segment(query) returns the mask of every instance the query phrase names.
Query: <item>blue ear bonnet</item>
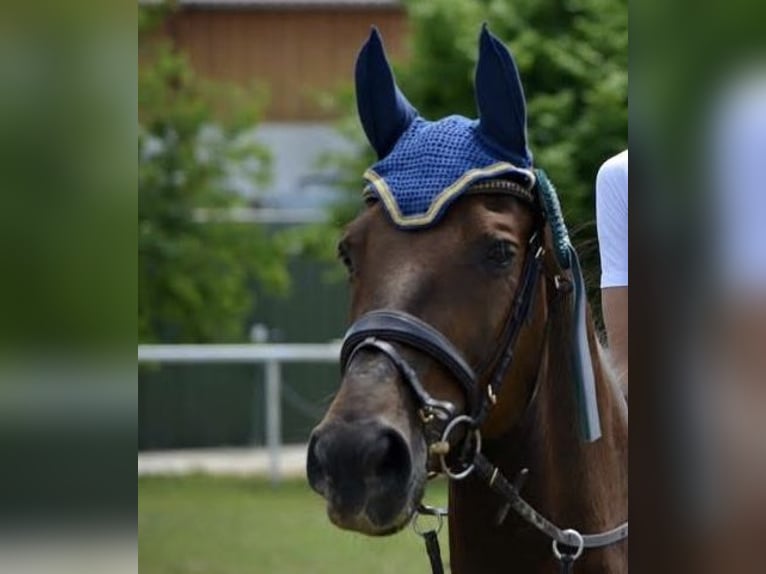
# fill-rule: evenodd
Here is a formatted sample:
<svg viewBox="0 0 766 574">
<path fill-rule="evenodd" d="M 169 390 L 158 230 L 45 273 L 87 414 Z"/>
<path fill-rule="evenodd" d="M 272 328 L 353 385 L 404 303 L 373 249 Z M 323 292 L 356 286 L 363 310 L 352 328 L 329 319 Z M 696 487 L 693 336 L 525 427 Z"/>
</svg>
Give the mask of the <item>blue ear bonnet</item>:
<svg viewBox="0 0 766 574">
<path fill-rule="evenodd" d="M 453 115 L 432 123 L 418 116 L 400 137 L 391 152 L 365 172 L 364 177 L 369 182 L 365 192 L 377 196 L 396 225 L 402 228 L 424 227 L 436 223 L 455 199 L 472 184 L 484 179 L 506 176 L 511 177 L 529 189 L 534 182 L 534 173 L 528 168 L 528 163 L 523 157 L 517 160 L 521 166 L 499 160 L 482 140 L 478 129 L 479 121 Z"/>
<path fill-rule="evenodd" d="M 452 202 L 474 183 L 488 178 L 509 177 L 529 189 L 535 182 L 531 156 L 526 141 L 526 113 L 524 96 L 516 67 L 510 54 L 502 43 L 491 35 L 485 26 L 482 30 L 475 85 L 477 106 L 480 118 L 475 120 L 455 115 L 436 121 L 428 121 L 421 117 L 398 88 L 387 60 L 379 34 L 375 28 L 358 55 L 355 73 L 358 111 L 362 126 L 379 159 L 364 175 L 368 183 L 366 192 L 379 198 L 393 222 L 400 228 L 412 229 L 432 225 L 438 221 Z"/>
</svg>

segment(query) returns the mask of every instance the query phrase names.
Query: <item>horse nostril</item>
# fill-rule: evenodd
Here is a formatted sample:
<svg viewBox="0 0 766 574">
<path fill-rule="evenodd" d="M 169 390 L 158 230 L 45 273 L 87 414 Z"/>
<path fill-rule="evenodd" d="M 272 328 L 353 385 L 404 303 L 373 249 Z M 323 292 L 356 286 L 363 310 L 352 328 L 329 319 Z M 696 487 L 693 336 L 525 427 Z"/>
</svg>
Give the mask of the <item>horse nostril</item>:
<svg viewBox="0 0 766 574">
<path fill-rule="evenodd" d="M 411 453 L 405 437 L 394 428 L 374 421 L 353 424 L 333 423 L 314 431 L 309 441 L 306 468 L 310 487 L 327 500 L 333 516 L 355 517 L 364 511 L 368 519 L 379 525 L 387 525 L 400 515 L 408 500 L 413 466 Z"/>
<path fill-rule="evenodd" d="M 404 487 L 409 480 L 411 469 L 411 459 L 408 447 L 403 437 L 391 428 L 382 431 L 370 446 L 365 459 L 365 473 L 368 477 L 380 480 L 386 487 Z"/>
<path fill-rule="evenodd" d="M 325 475 L 325 471 L 324 450 L 317 435 L 318 433 L 315 432 L 311 435 L 307 451 L 307 476 L 310 486 L 319 494 L 324 495 L 326 482 Z"/>
</svg>

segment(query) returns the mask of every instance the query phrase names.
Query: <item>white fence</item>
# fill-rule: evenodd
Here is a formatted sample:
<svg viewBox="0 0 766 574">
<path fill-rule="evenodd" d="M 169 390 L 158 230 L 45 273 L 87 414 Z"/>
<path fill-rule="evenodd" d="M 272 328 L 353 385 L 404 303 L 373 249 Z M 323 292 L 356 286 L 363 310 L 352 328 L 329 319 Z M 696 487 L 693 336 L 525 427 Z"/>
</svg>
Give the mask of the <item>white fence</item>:
<svg viewBox="0 0 766 574">
<path fill-rule="evenodd" d="M 248 344 L 226 345 L 138 345 L 138 363 L 196 364 L 204 363 L 233 364 L 250 364 L 263 363 L 265 371 L 265 388 L 266 414 L 265 433 L 269 459 L 269 472 L 272 482 L 277 482 L 281 479 L 280 464 L 280 452 L 282 447 L 281 430 L 281 395 L 282 377 L 281 364 L 291 362 L 335 363 L 339 360 L 340 342 L 323 344 Z"/>
</svg>

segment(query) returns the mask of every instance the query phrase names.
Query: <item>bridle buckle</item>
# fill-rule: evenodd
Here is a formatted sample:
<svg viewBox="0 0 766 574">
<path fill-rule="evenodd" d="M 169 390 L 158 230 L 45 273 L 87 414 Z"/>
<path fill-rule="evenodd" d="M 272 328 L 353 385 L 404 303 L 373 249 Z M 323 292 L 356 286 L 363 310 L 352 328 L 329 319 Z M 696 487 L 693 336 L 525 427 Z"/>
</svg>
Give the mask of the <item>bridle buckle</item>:
<svg viewBox="0 0 766 574">
<path fill-rule="evenodd" d="M 451 448 L 449 442 L 439 440 L 429 445 L 429 454 L 437 456 L 442 457 L 448 454 Z"/>
<path fill-rule="evenodd" d="M 428 424 L 432 422 L 435 417 L 433 410 L 425 407 L 418 410 L 419 416 L 423 424 Z"/>
</svg>

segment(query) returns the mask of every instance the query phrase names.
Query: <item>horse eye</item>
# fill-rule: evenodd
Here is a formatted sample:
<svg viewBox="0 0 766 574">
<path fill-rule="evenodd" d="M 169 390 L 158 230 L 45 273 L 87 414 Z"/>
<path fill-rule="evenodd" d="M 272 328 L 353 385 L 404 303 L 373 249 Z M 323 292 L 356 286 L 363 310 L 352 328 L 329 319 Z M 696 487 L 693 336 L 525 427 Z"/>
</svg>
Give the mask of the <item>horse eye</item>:
<svg viewBox="0 0 766 574">
<path fill-rule="evenodd" d="M 348 271 L 349 273 L 353 273 L 353 264 L 349 252 L 348 246 L 345 241 L 341 241 L 338 245 L 337 252 L 338 259 L 341 261 Z"/>
<path fill-rule="evenodd" d="M 501 240 L 493 242 L 487 254 L 488 261 L 494 265 L 500 267 L 507 267 L 512 263 L 515 253 L 513 245 L 509 241 Z"/>
</svg>

